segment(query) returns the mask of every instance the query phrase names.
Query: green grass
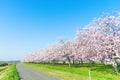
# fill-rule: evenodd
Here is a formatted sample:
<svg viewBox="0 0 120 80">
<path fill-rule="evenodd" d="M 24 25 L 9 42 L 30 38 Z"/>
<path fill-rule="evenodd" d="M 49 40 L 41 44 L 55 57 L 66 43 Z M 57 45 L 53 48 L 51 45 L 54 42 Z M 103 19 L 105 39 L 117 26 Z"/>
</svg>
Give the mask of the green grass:
<svg viewBox="0 0 120 80">
<path fill-rule="evenodd" d="M 7 67 L 7 63 L 0 62 L 0 72 L 6 69 Z"/>
<path fill-rule="evenodd" d="M 7 68 L 1 68 L 0 66 L 0 72 L 6 69 Z"/>
<path fill-rule="evenodd" d="M 0 72 L 0 80 L 19 80 L 19 77 L 16 69 L 16 65 L 14 64 L 12 65 L 8 67 L 6 67 L 8 68 Z"/>
<path fill-rule="evenodd" d="M 41 64 L 27 63 L 23 63 L 23 64 L 32 68 L 39 71 L 49 74 L 53 76 L 55 76 L 62 79 L 63 80 L 89 80 L 88 73 L 89 69 L 91 70 L 91 74 L 92 80 L 119 80 L 120 78 L 120 74 L 116 75 L 114 73 L 113 69 L 111 65 L 107 65 L 105 66 L 102 64 L 93 64 L 89 65 L 91 64 L 76 65 L 72 66 L 72 68 L 68 68 L 68 65 L 58 64 L 54 65 L 54 66 L 50 64 Z"/>
</svg>

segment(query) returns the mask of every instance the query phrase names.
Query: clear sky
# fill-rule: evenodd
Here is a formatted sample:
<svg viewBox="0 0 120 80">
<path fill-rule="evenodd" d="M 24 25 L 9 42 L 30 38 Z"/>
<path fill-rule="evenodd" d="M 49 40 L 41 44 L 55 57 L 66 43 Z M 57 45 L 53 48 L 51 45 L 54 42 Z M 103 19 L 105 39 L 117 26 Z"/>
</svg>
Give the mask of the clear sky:
<svg viewBox="0 0 120 80">
<path fill-rule="evenodd" d="M 118 11 L 120 10 L 120 0 L 0 0 L 0 60 L 19 60 L 23 58 L 26 55 L 32 52 L 38 51 L 40 49 L 46 47 L 46 46 L 56 42 L 58 38 L 58 37 L 62 37 L 66 39 L 73 39 L 75 36 L 76 29 L 81 28 L 88 24 L 92 19 L 100 16 L 104 13 L 109 13 L 113 12 Z"/>
</svg>

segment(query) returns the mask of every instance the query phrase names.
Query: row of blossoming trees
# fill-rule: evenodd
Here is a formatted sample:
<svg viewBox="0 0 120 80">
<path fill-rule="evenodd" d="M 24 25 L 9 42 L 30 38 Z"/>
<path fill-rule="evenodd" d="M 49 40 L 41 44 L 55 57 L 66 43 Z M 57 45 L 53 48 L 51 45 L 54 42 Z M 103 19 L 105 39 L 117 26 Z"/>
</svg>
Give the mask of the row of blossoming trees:
<svg viewBox="0 0 120 80">
<path fill-rule="evenodd" d="M 60 40 L 60 43 L 55 44 L 50 46 L 35 53 L 30 54 L 26 56 L 23 60 L 23 62 L 28 62 L 45 63 L 56 63 L 60 62 L 61 63 L 68 63 L 70 68 L 71 64 L 87 63 L 87 62 L 91 63 L 95 62 L 108 63 L 112 65 L 116 74 L 118 73 L 117 64 L 118 60 L 119 62 L 120 48 L 120 15 L 118 14 L 114 14 L 116 15 L 108 15 L 102 16 L 99 18 L 93 20 L 90 24 L 86 26 L 82 29 L 81 30 L 77 30 L 76 34 L 76 38 L 72 41 L 68 41 Z"/>
</svg>

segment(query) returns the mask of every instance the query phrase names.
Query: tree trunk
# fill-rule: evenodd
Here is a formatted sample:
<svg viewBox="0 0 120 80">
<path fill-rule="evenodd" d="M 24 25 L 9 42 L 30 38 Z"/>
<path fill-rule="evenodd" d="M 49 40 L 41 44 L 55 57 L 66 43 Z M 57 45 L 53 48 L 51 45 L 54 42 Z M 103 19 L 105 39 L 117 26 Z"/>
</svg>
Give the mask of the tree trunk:
<svg viewBox="0 0 120 80">
<path fill-rule="evenodd" d="M 69 56 L 68 55 L 67 60 L 68 60 L 69 68 L 71 68 L 71 61 Z"/>
<path fill-rule="evenodd" d="M 69 61 L 68 65 L 69 63 L 69 68 L 71 68 L 71 63 Z"/>
<path fill-rule="evenodd" d="M 117 63 L 115 59 L 112 59 L 111 62 L 115 73 L 117 76 L 118 72 Z"/>
<path fill-rule="evenodd" d="M 75 64 L 75 61 L 73 59 L 73 64 Z"/>
<path fill-rule="evenodd" d="M 83 64 L 83 60 L 81 59 L 80 58 L 81 64 Z"/>
<path fill-rule="evenodd" d="M 63 64 L 66 64 L 66 61 L 63 61 Z"/>
</svg>

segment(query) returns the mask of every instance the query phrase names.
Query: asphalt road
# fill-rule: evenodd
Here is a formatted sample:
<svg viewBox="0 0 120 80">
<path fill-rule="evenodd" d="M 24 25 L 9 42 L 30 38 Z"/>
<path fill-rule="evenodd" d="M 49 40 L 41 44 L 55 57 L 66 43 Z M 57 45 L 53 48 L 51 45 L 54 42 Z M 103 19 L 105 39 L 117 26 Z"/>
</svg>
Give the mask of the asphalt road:
<svg viewBox="0 0 120 80">
<path fill-rule="evenodd" d="M 17 67 L 17 70 L 21 78 L 20 80 L 61 80 L 56 78 L 55 78 L 49 75 L 45 74 L 41 72 L 39 72 L 30 68 L 25 66 L 20 63 L 18 63 L 16 67 Z"/>
</svg>

